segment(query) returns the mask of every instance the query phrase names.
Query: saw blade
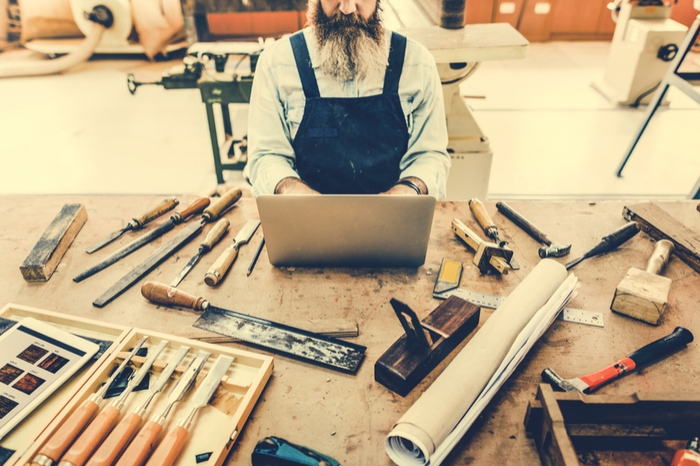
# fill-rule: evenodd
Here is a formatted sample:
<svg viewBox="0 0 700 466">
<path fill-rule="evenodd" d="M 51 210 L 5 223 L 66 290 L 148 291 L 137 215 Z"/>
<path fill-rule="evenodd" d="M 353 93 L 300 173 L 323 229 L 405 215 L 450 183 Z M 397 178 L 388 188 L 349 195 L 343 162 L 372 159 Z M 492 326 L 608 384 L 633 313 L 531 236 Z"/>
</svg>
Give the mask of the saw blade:
<svg viewBox="0 0 700 466">
<path fill-rule="evenodd" d="M 445 299 L 451 295 L 455 295 L 478 306 L 493 309 L 497 309 L 500 304 L 506 299 L 500 296 L 468 290 L 461 288 L 451 290 L 441 293 L 433 293 L 433 297 L 437 299 Z M 602 313 L 598 312 L 568 308 L 563 308 L 557 317 L 559 320 L 593 326 L 600 327 L 604 327 L 604 321 Z"/>
<path fill-rule="evenodd" d="M 356 372 L 363 358 L 366 347 L 296 328 L 220 308 L 210 306 L 193 325 L 194 327 L 235 338 L 276 351 L 320 364 L 332 368 L 351 373 Z"/>
</svg>

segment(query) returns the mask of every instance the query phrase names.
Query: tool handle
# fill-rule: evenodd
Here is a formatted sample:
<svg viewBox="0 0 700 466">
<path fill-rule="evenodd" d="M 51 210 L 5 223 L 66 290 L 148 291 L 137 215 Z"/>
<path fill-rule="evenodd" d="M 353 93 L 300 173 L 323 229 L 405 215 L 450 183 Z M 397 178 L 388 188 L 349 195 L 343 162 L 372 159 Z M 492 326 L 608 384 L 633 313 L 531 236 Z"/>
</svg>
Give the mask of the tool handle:
<svg viewBox="0 0 700 466">
<path fill-rule="evenodd" d="M 175 427 L 171 428 L 163 439 L 159 444 L 155 451 L 146 464 L 146 466 L 169 466 L 174 464 L 187 439 L 188 431 L 182 426 L 176 425 Z"/>
<path fill-rule="evenodd" d="M 194 296 L 179 290 L 158 282 L 148 281 L 142 285 L 141 292 L 143 297 L 155 304 L 159 304 L 167 306 L 177 306 L 191 309 L 196 311 L 200 311 L 205 309 L 207 301 L 203 298 Z"/>
<path fill-rule="evenodd" d="M 88 424 L 99 408 L 98 403 L 92 399 L 88 398 L 82 402 L 78 408 L 66 419 L 60 427 L 50 438 L 37 454 L 49 458 L 55 462 L 58 461 L 78 436 L 84 427 Z"/>
<path fill-rule="evenodd" d="M 681 349 L 694 340 L 692 333 L 685 328 L 679 326 L 670 334 L 639 349 L 628 355 L 627 358 L 633 360 L 637 368 L 641 368 L 670 355 Z"/>
<path fill-rule="evenodd" d="M 148 421 L 141 429 L 135 438 L 133 439 L 116 464 L 116 466 L 142 466 L 152 451 L 162 430 L 162 426 L 158 422 L 152 421 Z"/>
<path fill-rule="evenodd" d="M 647 263 L 646 272 L 657 274 L 661 274 L 668 262 L 674 250 L 674 244 L 668 240 L 663 239 L 658 241 L 652 254 Z"/>
<path fill-rule="evenodd" d="M 541 231 L 537 227 L 514 210 L 504 202 L 499 201 L 496 204 L 497 209 L 505 216 L 520 228 L 542 244 L 550 245 L 551 241 L 546 234 Z"/>
<path fill-rule="evenodd" d="M 112 405 L 108 405 L 103 408 L 95 419 L 90 424 L 68 451 L 61 459 L 60 465 L 67 463 L 74 466 L 83 466 L 94 451 L 107 435 L 113 426 L 120 413 L 119 409 Z"/>
<path fill-rule="evenodd" d="M 179 203 L 176 197 L 172 197 L 166 199 L 152 209 L 144 213 L 140 216 L 133 219 L 137 227 L 141 227 L 148 223 L 154 219 L 171 210 L 175 208 Z"/>
<path fill-rule="evenodd" d="M 237 256 L 238 252 L 238 246 L 235 244 L 228 247 L 219 257 L 206 274 L 204 281 L 209 286 L 216 286 L 230 268 Z"/>
<path fill-rule="evenodd" d="M 454 218 L 452 221 L 452 228 L 455 234 L 468 244 L 468 246 L 476 252 L 483 241 L 477 234 L 458 219 Z"/>
<path fill-rule="evenodd" d="M 469 200 L 469 206 L 471 211 L 485 232 L 493 228 L 496 228 L 496 226 L 487 212 L 485 207 L 481 201 L 475 198 Z"/>
<path fill-rule="evenodd" d="M 205 252 L 208 251 L 223 237 L 230 225 L 230 222 L 226 219 L 222 217 L 209 232 L 205 238 L 200 244 L 201 247 L 203 247 Z"/>
<path fill-rule="evenodd" d="M 177 224 L 191 216 L 199 213 L 203 211 L 210 203 L 210 199 L 207 197 L 201 197 L 192 202 L 190 205 L 181 211 L 176 213 L 171 216 L 171 219 L 173 223 Z"/>
<path fill-rule="evenodd" d="M 111 431 L 106 439 L 88 461 L 87 466 L 111 466 L 119 455 L 123 450 L 137 431 L 142 419 L 137 413 L 131 412 L 124 416 L 117 426 Z"/>
<path fill-rule="evenodd" d="M 238 188 L 233 188 L 227 192 L 217 200 L 210 205 L 204 212 L 203 217 L 206 222 L 210 222 L 217 219 L 222 212 L 239 200 L 242 195 L 242 191 Z"/>
<path fill-rule="evenodd" d="M 635 222 L 629 222 L 608 235 L 604 236 L 601 241 L 584 255 L 583 258 L 588 258 L 611 251 L 615 249 L 636 235 L 639 231 L 639 225 Z"/>
</svg>

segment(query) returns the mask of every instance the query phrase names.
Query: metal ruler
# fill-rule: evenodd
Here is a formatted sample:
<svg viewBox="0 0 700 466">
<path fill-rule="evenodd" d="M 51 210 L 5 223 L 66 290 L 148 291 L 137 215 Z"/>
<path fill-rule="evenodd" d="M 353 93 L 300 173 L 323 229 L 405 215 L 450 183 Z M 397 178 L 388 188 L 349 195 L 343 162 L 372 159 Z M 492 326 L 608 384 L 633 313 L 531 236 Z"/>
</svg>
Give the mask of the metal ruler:
<svg viewBox="0 0 700 466">
<path fill-rule="evenodd" d="M 505 299 L 504 297 L 483 293 L 473 291 L 460 288 L 456 288 L 451 290 L 439 293 L 433 293 L 433 297 L 437 299 L 445 299 L 451 295 L 455 295 L 478 306 L 492 309 L 496 309 Z M 604 327 L 604 322 L 602 313 L 577 309 L 565 308 L 559 314 L 558 319 L 560 320 L 599 327 Z"/>
</svg>

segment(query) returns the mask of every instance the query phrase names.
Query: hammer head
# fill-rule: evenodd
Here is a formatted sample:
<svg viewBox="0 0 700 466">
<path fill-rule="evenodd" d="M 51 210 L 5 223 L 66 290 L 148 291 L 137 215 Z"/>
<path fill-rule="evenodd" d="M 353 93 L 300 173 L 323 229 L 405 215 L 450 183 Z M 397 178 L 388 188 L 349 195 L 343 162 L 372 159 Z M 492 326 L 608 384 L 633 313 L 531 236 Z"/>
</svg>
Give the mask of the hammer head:
<svg viewBox="0 0 700 466">
<path fill-rule="evenodd" d="M 611 310 L 655 325 L 658 324 L 666 307 L 672 279 L 632 267 L 617 287 L 611 306 Z"/>
<path fill-rule="evenodd" d="M 557 243 L 552 242 L 547 246 L 540 247 L 538 251 L 539 255 L 542 259 L 550 257 L 563 257 L 569 254 L 572 245 L 561 245 Z"/>
<path fill-rule="evenodd" d="M 557 388 L 562 391 L 571 392 L 577 392 L 582 393 L 590 387 L 580 379 L 563 379 L 550 368 L 546 368 L 541 375 L 542 379 L 550 384 L 555 388 Z"/>
</svg>

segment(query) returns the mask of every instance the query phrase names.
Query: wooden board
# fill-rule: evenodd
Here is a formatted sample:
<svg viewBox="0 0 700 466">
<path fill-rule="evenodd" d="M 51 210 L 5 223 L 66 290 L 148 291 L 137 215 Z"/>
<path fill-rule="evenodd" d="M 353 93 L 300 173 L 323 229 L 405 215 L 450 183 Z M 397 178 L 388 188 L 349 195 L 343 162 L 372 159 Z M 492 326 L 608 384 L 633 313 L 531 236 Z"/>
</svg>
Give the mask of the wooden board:
<svg viewBox="0 0 700 466">
<path fill-rule="evenodd" d="M 700 274 L 700 233 L 692 230 L 677 220 L 671 215 L 654 203 L 646 203 L 630 206 L 624 206 L 623 217 L 628 220 L 638 222 L 642 231 L 656 239 L 667 239 L 673 242 L 675 246 L 674 254 L 680 258 L 694 270 Z"/>
<path fill-rule="evenodd" d="M 61 259 L 87 220 L 87 212 L 84 206 L 80 204 L 66 204 L 49 225 L 20 267 L 22 275 L 26 281 L 45 281 L 49 279 L 58 265 Z"/>
</svg>

